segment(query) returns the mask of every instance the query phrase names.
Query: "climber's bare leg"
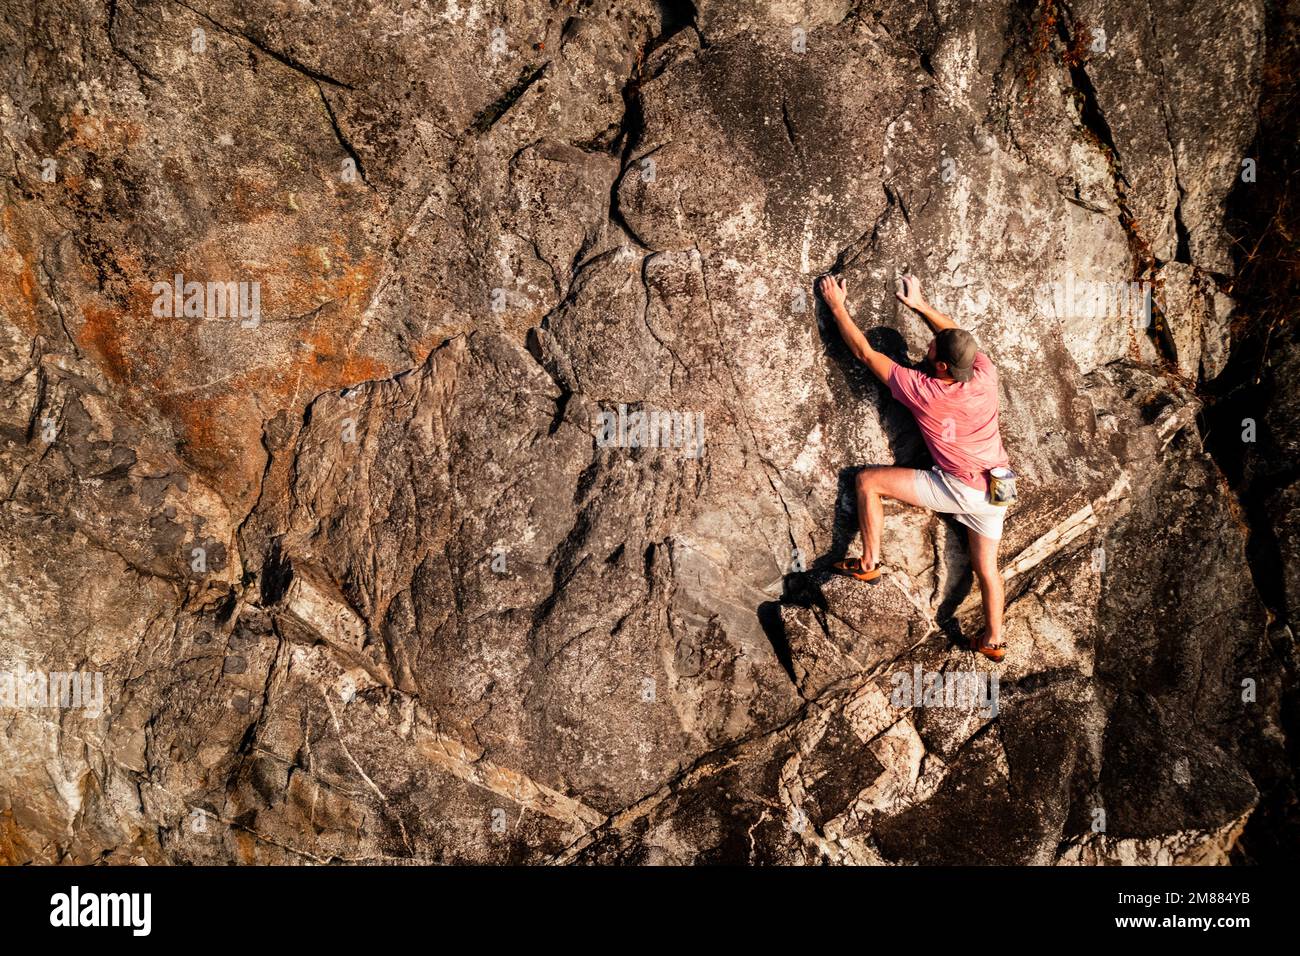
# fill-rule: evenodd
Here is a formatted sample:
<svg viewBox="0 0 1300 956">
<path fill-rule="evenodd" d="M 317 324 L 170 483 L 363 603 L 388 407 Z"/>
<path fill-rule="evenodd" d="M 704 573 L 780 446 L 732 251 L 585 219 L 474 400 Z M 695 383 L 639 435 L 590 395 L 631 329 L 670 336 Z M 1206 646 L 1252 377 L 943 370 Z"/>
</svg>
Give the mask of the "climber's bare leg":
<svg viewBox="0 0 1300 956">
<path fill-rule="evenodd" d="M 916 469 L 893 466 L 867 466 L 859 472 L 856 479 L 856 490 L 859 525 L 863 542 L 862 568 L 869 570 L 875 567 L 879 560 L 881 531 L 883 524 L 883 508 L 882 497 L 889 497 L 912 505 L 923 506 L 915 491 Z"/>
<path fill-rule="evenodd" d="M 986 627 L 981 646 L 1002 645 L 1001 635 L 1005 600 L 1004 583 L 997 565 L 998 540 L 983 536 L 968 528 L 968 533 L 972 570 L 979 583 L 986 621 Z"/>
</svg>

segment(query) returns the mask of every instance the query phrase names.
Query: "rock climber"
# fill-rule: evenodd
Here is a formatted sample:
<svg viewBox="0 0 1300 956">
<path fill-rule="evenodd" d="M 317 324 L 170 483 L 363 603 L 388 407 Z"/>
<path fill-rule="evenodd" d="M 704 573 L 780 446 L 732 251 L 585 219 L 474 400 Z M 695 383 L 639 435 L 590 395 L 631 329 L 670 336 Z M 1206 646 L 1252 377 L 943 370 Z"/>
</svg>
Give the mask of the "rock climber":
<svg viewBox="0 0 1300 956">
<path fill-rule="evenodd" d="M 968 647 L 995 661 L 1002 661 L 1007 649 L 1002 635 L 1004 588 L 996 560 L 1008 503 L 1014 499 L 1014 479 L 998 428 L 998 377 L 992 362 L 978 349 L 974 337 L 926 301 L 916 276 L 902 275 L 898 299 L 921 316 L 936 333 L 928 348 L 926 372 L 907 368 L 872 348 L 847 311 L 847 280 L 828 275 L 820 278 L 816 289 L 826 303 L 847 346 L 914 416 L 935 465 L 930 469 L 867 465 L 856 476 L 857 511 L 863 546 L 862 556 L 837 562 L 836 569 L 860 581 L 876 583 L 880 576 L 880 546 L 884 496 L 952 516 L 967 527 L 972 568 L 980 586 L 987 628 L 970 639 Z"/>
</svg>

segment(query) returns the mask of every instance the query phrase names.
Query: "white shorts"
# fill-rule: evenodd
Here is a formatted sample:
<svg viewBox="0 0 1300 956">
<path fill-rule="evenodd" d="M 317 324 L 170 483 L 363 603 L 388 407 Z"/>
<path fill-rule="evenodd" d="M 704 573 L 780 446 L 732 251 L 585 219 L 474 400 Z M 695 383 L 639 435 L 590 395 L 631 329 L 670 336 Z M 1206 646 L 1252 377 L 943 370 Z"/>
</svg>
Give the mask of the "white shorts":
<svg viewBox="0 0 1300 956">
<path fill-rule="evenodd" d="M 943 513 L 951 514 L 960 522 L 968 526 L 981 536 L 995 540 L 1000 540 L 1008 506 L 1000 506 L 989 503 L 986 492 L 980 492 L 936 467 L 929 470 L 915 469 L 915 487 L 918 499 L 924 507 Z"/>
</svg>

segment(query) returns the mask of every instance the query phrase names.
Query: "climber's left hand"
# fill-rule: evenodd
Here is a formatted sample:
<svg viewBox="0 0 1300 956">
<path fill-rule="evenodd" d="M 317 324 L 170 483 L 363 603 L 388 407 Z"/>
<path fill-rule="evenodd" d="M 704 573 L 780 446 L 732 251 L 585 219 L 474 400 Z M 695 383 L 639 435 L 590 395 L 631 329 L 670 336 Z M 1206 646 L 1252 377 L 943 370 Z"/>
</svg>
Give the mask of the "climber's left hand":
<svg viewBox="0 0 1300 956">
<path fill-rule="evenodd" d="M 837 277 L 830 275 L 825 275 L 818 280 L 817 290 L 827 305 L 833 308 L 844 305 L 847 297 L 847 280 L 842 277 Z"/>
</svg>

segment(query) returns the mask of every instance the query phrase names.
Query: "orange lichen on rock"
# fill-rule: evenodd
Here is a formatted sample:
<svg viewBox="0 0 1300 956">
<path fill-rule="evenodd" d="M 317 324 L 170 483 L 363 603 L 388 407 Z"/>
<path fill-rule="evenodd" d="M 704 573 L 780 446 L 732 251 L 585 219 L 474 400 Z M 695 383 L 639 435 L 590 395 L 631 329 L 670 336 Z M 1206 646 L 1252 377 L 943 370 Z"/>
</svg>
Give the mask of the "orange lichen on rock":
<svg viewBox="0 0 1300 956">
<path fill-rule="evenodd" d="M 129 384 L 133 379 L 133 363 L 130 344 L 126 340 L 127 331 L 124 327 L 124 316 L 118 310 L 96 306 L 88 306 L 82 309 L 83 323 L 78 333 L 79 344 L 97 358 L 99 367 L 106 377 L 117 384 Z"/>
<path fill-rule="evenodd" d="M 34 848 L 25 841 L 17 824 L 11 806 L 0 810 L 0 864 L 8 866 L 20 864 L 31 859 Z"/>
<path fill-rule="evenodd" d="M 330 245 L 305 245 L 294 248 L 279 262 L 263 271 L 259 277 L 263 291 L 263 305 L 268 311 L 299 315 L 306 313 L 326 303 L 353 303 L 363 308 L 377 281 L 378 264 L 373 256 L 366 256 L 354 261 L 342 236 L 335 235 Z"/>
<path fill-rule="evenodd" d="M 338 223 L 303 234 L 301 222 L 275 222 L 274 185 L 249 174 L 232 196 L 239 215 L 251 222 L 244 244 L 234 248 L 225 230 L 178 253 L 165 269 L 142 249 L 108 242 L 81 244 L 79 261 L 62 263 L 68 272 L 60 279 L 66 325 L 83 355 L 120 391 L 118 399 L 142 415 L 155 414 L 171 424 L 180 455 L 230 502 L 254 493 L 264 463 L 261 436 L 264 421 L 282 411 L 300 415 L 302 406 L 320 392 L 390 375 L 409 363 L 402 354 L 375 355 L 375 339 L 364 338 L 362 317 L 378 282 L 381 260 Z M 33 337 L 52 321 L 42 314 L 43 291 L 38 270 L 43 239 L 20 203 L 0 210 L 0 311 Z M 187 282 L 256 282 L 260 300 L 260 320 L 248 325 L 241 313 L 221 317 L 154 315 L 156 282 L 171 283 L 177 273 Z M 70 134 L 59 150 L 87 149 L 101 155 L 131 148 L 143 134 L 139 128 L 103 115 L 74 114 L 64 120 Z M 45 334 L 60 335 L 56 326 Z"/>
<path fill-rule="evenodd" d="M 242 502 L 255 493 L 257 478 L 263 465 L 260 444 L 262 425 L 256 401 L 248 392 L 224 389 L 155 396 L 157 410 L 174 425 L 177 435 L 177 451 L 188 464 L 205 477 L 205 481 L 228 501 Z"/>
<path fill-rule="evenodd" d="M 232 219 L 240 223 L 249 224 L 257 223 L 275 216 L 283 208 L 283 201 L 277 197 L 275 183 L 265 178 L 240 175 L 234 182 L 229 195 L 227 211 Z"/>
<path fill-rule="evenodd" d="M 39 290 L 35 270 L 35 257 L 30 239 L 15 221 L 14 207 L 5 207 L 0 213 L 0 225 L 4 229 L 0 247 L 0 309 L 8 319 L 30 335 L 38 334 L 39 324 L 37 307 Z"/>
<path fill-rule="evenodd" d="M 69 148 L 78 148 L 100 152 L 105 146 L 124 150 L 137 144 L 143 138 L 145 130 L 142 124 L 123 120 L 104 114 L 71 113 L 66 116 L 66 126 L 72 133 L 61 146 L 60 153 Z"/>
<path fill-rule="evenodd" d="M 377 277 L 377 263 L 371 258 L 352 263 L 341 245 L 337 248 L 305 247 L 295 250 L 289 262 L 258 274 L 263 290 L 262 325 L 245 333 L 250 336 L 264 335 L 282 344 L 280 349 L 250 349 L 246 354 L 256 358 L 243 368 L 237 367 L 237 352 L 207 357 L 197 347 L 197 333 L 190 338 L 181 361 L 159 361 L 146 375 L 138 362 L 134 369 L 147 384 L 151 403 L 175 426 L 182 455 L 231 501 L 253 494 L 264 463 L 260 441 L 263 422 L 284 409 L 297 416 L 304 404 L 321 392 L 387 376 L 399 370 L 397 363 L 354 350 L 352 341 Z M 148 349 L 149 311 L 146 305 L 139 321 L 129 322 L 134 349 Z M 107 335 L 101 348 L 107 362 L 118 362 L 127 351 L 119 339 Z M 290 334 L 303 345 L 284 355 L 284 325 L 296 326 Z M 200 373 L 211 380 L 208 385 L 176 380 L 179 373 Z M 280 277 L 292 286 L 287 296 Z M 287 313 L 298 318 L 286 320 L 276 318 Z M 179 329 L 192 320 L 176 320 Z"/>
</svg>

